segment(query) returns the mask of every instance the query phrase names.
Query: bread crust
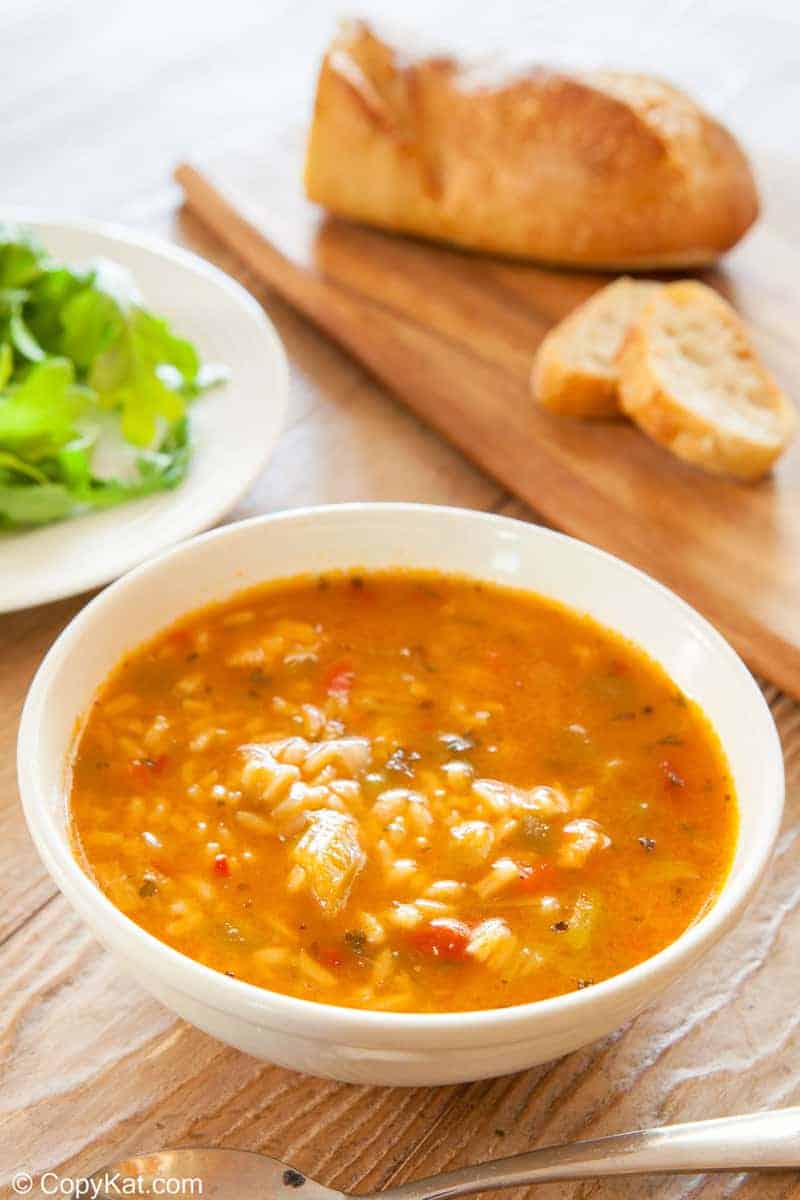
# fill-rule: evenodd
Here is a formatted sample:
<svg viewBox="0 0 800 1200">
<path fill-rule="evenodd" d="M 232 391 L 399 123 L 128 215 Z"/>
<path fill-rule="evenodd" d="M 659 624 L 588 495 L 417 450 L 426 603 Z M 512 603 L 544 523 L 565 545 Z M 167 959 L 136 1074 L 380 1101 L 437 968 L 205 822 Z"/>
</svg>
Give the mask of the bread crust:
<svg viewBox="0 0 800 1200">
<path fill-rule="evenodd" d="M 717 293 L 697 281 L 682 281 L 662 287 L 628 329 L 618 355 L 620 407 L 645 433 L 680 458 L 711 473 L 753 482 L 765 475 L 790 441 L 798 424 L 795 408 L 755 353 L 743 321 Z M 670 385 L 655 349 L 654 331 L 659 322 L 662 328 L 677 307 L 690 306 L 707 320 L 724 323 L 734 339 L 736 364 L 757 374 L 759 385 L 758 405 L 770 415 L 771 429 L 768 437 L 754 428 L 748 431 L 744 423 L 735 429 L 724 418 L 725 393 L 720 393 L 718 419 L 695 410 L 687 397 Z"/>
<path fill-rule="evenodd" d="M 564 360 L 556 348 L 546 345 L 546 338 L 534 363 L 532 375 L 532 387 L 535 399 L 545 409 L 563 415 L 593 419 L 619 417 L 618 387 L 616 374 L 605 376 L 599 374 L 591 375 Z"/>
<path fill-rule="evenodd" d="M 561 73 L 538 68 L 497 81 L 442 57 L 405 59 L 361 22 L 344 25 L 326 53 L 320 72 L 306 160 L 305 184 L 308 197 L 340 215 L 396 231 L 447 241 L 470 249 L 573 266 L 635 270 L 706 264 L 734 244 L 750 226 L 758 212 L 757 192 L 748 162 L 732 135 L 675 88 L 651 77 L 617 72 Z"/>
</svg>

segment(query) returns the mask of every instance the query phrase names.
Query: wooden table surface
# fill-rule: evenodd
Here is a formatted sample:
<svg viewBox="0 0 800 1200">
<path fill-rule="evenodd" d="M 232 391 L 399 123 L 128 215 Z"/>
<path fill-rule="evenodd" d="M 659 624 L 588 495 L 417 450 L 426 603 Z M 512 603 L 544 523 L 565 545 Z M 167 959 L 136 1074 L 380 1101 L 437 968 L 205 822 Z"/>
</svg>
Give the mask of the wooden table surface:
<svg viewBox="0 0 800 1200">
<path fill-rule="evenodd" d="M 339 1188 L 362 1190 L 553 1140 L 605 1134 L 642 1124 L 692 1119 L 799 1101 L 800 873 L 796 865 L 800 823 L 800 707 L 766 688 L 784 741 L 789 779 L 788 815 L 767 884 L 742 925 L 704 965 L 624 1030 L 563 1060 L 500 1080 L 438 1089 L 394 1090 L 341 1085 L 288 1073 L 227 1048 L 174 1018 L 121 973 L 57 893 L 33 850 L 20 812 L 13 761 L 17 720 L 27 686 L 45 650 L 87 596 L 0 618 L 0 1195 L 9 1195 L 15 1169 L 75 1176 L 127 1152 L 190 1143 L 266 1149 Z M 172 237 L 235 272 L 235 265 L 200 227 L 179 215 L 169 170 L 178 159 L 232 145 L 259 147 L 267 128 L 296 128 L 306 117 L 316 59 L 338 12 L 332 0 L 205 3 L 4 0 L 0 8 L 3 114 L 0 135 L 4 204 L 119 220 Z M 405 0 L 402 22 L 457 48 L 485 51 L 511 46 L 531 57 L 576 63 L 597 61 L 660 71 L 685 85 L 732 124 L 754 152 L 772 163 L 766 214 L 798 204 L 779 184 L 794 154 L 800 89 L 797 55 L 800 9 L 768 0 L 676 0 L 640 5 L 631 0 L 564 5 L 548 0 L 527 8 L 506 0 L 487 6 Z M 292 366 L 290 413 L 274 457 L 233 518 L 306 503 L 355 499 L 409 499 L 462 505 L 536 518 L 405 412 L 360 369 L 275 298 L 256 290 L 286 343 Z M 800 1197 L 797 1177 L 778 1176 L 555 1184 L 536 1193 L 545 1197 Z M 370 15 L 389 16 L 397 6 L 386 0 L 365 6 Z"/>
</svg>

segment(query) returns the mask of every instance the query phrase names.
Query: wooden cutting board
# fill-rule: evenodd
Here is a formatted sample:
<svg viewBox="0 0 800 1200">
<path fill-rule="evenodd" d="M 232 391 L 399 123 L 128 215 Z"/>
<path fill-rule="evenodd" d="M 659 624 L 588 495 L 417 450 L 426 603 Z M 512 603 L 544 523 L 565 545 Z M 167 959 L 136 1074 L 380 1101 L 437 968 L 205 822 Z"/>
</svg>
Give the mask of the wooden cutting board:
<svg viewBox="0 0 800 1200">
<path fill-rule="evenodd" d="M 381 233 L 328 218 L 304 199 L 300 186 L 302 140 L 263 147 L 261 156 L 231 155 L 207 167 L 183 165 L 175 172 L 189 206 L 242 260 L 244 266 L 277 291 L 359 359 L 406 404 L 553 525 L 627 559 L 671 587 L 708 616 L 728 636 L 752 667 L 798 698 L 800 690 L 800 444 L 794 444 L 771 478 L 751 486 L 712 478 L 679 463 L 624 421 L 590 424 L 544 414 L 532 404 L 528 379 L 534 352 L 547 329 L 606 281 L 602 276 L 557 271 L 491 259 Z M 767 215 L 741 247 L 704 278 L 722 291 L 752 324 L 765 358 L 786 387 L 800 375 L 798 279 L 800 275 L 800 248 L 792 244 L 791 205 Z M 787 166 L 782 163 L 780 181 L 785 196 Z"/>
</svg>

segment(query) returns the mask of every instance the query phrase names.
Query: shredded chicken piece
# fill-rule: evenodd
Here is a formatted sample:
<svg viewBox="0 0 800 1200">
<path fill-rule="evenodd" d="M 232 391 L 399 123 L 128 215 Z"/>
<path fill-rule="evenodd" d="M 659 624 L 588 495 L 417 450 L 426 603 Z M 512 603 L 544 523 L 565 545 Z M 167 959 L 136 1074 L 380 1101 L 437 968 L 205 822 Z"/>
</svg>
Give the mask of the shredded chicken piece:
<svg viewBox="0 0 800 1200">
<path fill-rule="evenodd" d="M 294 863 L 305 870 L 308 890 L 326 914 L 332 916 L 340 912 L 347 902 L 354 881 L 367 862 L 359 841 L 357 823 L 350 817 L 333 809 L 320 809 L 311 815 L 308 827 L 293 850 L 292 856 Z"/>
<path fill-rule="evenodd" d="M 562 832 L 566 840 L 560 849 L 558 859 L 559 866 L 566 868 L 580 868 L 584 866 L 590 854 L 597 850 L 603 850 L 611 845 L 611 840 L 596 821 L 584 818 L 579 818 L 565 825 Z"/>
<path fill-rule="evenodd" d="M 493 849 L 495 838 L 494 830 L 487 822 L 479 820 L 469 820 L 457 824 L 451 827 L 450 832 L 452 843 L 450 850 L 452 856 L 458 863 L 468 867 L 476 867 L 486 862 Z"/>
<path fill-rule="evenodd" d="M 477 779 L 472 786 L 472 791 L 482 799 L 494 813 L 514 813 L 535 812 L 545 817 L 568 813 L 570 809 L 569 801 L 562 791 L 553 787 L 541 786 L 525 789 L 501 781 L 490 779 Z"/>
</svg>

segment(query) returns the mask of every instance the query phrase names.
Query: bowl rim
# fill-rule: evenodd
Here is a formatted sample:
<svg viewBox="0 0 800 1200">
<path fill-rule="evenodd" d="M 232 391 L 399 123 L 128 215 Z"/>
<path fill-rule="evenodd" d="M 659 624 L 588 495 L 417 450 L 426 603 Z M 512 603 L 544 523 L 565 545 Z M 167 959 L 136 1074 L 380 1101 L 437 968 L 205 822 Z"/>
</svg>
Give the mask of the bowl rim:
<svg viewBox="0 0 800 1200">
<path fill-rule="evenodd" d="M 706 618 L 664 585 L 622 559 L 571 536 L 507 516 L 459 507 L 418 503 L 361 501 L 295 508 L 257 516 L 203 533 L 176 545 L 129 572 L 100 592 L 69 622 L 45 655 L 29 688 L 20 721 L 17 755 L 19 789 L 30 834 L 46 867 L 61 891 L 94 929 L 87 911 L 116 939 L 112 952 L 129 965 L 160 961 L 171 988 L 219 1012 L 268 1028 L 284 1028 L 322 1042 L 383 1031 L 392 1037 L 391 1048 L 401 1049 L 413 1043 L 413 1035 L 471 1034 L 502 1030 L 510 1042 L 536 1019 L 555 1023 L 560 1015 L 575 1020 L 598 1004 L 611 1005 L 647 987 L 648 996 L 677 977 L 729 930 L 751 898 L 769 862 L 779 830 L 784 805 L 785 777 L 780 741 L 773 717 L 759 686 L 737 653 Z M 433 1013 L 397 1012 L 354 1008 L 295 997 L 226 976 L 160 941 L 122 913 L 84 872 L 65 838 L 50 828 L 37 774 L 38 731 L 49 685 L 97 621 L 113 612 L 118 600 L 142 578 L 172 569 L 202 546 L 247 534 L 254 529 L 306 521 L 332 521 L 367 512 L 391 516 L 422 516 L 447 523 L 481 522 L 546 542 L 567 542 L 590 561 L 602 559 L 625 576 L 665 598 L 737 675 L 764 734 L 761 797 L 767 801 L 759 824 L 759 836 L 750 842 L 737 876 L 729 875 L 712 906 L 669 945 L 647 959 L 592 986 L 545 999 L 505 1007 Z M 481 578 L 480 572 L 453 572 Z M 61 797 L 66 808 L 68 800 L 62 784 Z M 412 1043 L 395 1040 L 409 1034 Z M 625 631 L 601 621 L 626 637 Z"/>
</svg>

